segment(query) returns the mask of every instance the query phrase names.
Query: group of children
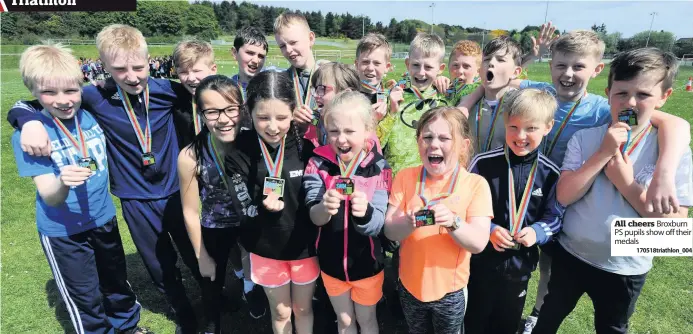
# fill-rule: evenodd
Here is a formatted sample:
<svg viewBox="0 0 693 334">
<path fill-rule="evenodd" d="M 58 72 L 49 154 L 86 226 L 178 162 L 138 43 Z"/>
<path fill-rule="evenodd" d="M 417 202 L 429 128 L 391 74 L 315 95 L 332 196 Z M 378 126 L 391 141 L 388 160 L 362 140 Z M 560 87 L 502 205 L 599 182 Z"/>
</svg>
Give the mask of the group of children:
<svg viewBox="0 0 693 334">
<path fill-rule="evenodd" d="M 26 49 L 19 63 L 24 83 L 38 101 L 16 103 L 7 118 L 18 130 L 12 140 L 20 176 L 33 177 L 37 187 L 37 222 L 41 243 L 77 333 L 147 333 L 138 324 L 141 307 L 127 281 L 125 260 L 112 201 L 107 191 L 120 198 L 125 222 L 156 287 L 165 294 L 176 317 L 177 333 L 221 333 L 222 290 L 229 260 L 242 283 L 252 317 L 262 317 L 267 299 L 274 333 L 314 333 L 312 306 L 318 280 L 329 298 L 341 333 L 379 333 L 376 308 L 387 280 L 394 283 L 410 333 L 516 333 L 521 319 L 529 278 L 539 262 L 540 281 L 535 308 L 525 322 L 525 333 L 554 333 L 585 291 L 594 302 L 596 332 L 624 334 L 653 258 L 649 257 L 610 257 L 609 234 L 611 221 L 618 217 L 686 217 L 691 201 L 691 161 L 689 124 L 659 111 L 669 96 L 678 65 L 674 56 L 651 47 L 620 53 L 611 64 L 606 98 L 587 93 L 587 84 L 603 70 L 604 45 L 593 32 L 575 31 L 556 38 L 550 25 L 542 28 L 534 54 L 550 45 L 552 84 L 517 79 L 530 56 L 522 56 L 518 43 L 507 37 L 496 38 L 482 48 L 470 41 L 459 41 L 449 57 L 450 81 L 443 78 L 445 46 L 440 37 L 420 32 L 412 42 L 406 62 L 408 77 L 400 81 L 382 82 L 391 67 L 389 42 L 380 34 L 367 34 L 359 43 L 354 66 L 317 62 L 311 50 L 316 37 L 303 16 L 288 12 L 275 19 L 274 36 L 282 54 L 292 66 L 286 71 L 262 71 L 268 47 L 262 31 L 248 27 L 237 34 L 232 54 L 239 63 L 239 73 L 231 78 L 218 74 L 211 45 L 198 41 L 182 41 L 171 56 L 181 83 L 150 77 L 146 40 L 137 29 L 123 25 L 106 26 L 97 37 L 97 49 L 112 80 L 82 88 L 81 73 L 68 49 L 50 44 Z M 203 324 L 199 325 L 182 283 L 173 244 L 202 287 Z M 386 275 L 385 248 L 393 252 L 396 275 Z"/>
</svg>

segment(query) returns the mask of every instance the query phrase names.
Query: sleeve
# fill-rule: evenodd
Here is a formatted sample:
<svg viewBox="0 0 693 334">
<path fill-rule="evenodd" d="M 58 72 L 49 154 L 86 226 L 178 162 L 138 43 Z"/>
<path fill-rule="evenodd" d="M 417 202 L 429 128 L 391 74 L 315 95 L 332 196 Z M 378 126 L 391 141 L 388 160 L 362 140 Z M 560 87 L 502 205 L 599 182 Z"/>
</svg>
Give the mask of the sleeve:
<svg viewBox="0 0 693 334">
<path fill-rule="evenodd" d="M 41 107 L 38 101 L 17 101 L 14 105 L 9 111 L 7 116 L 7 120 L 11 126 L 17 129 L 21 130 L 24 125 L 25 124 L 30 121 L 41 121 L 40 113 Z"/>
<path fill-rule="evenodd" d="M 595 104 L 595 109 L 594 113 L 597 119 L 595 124 L 592 126 L 596 127 L 611 123 L 612 122 L 611 111 L 610 106 L 607 99 L 599 95 Z"/>
<path fill-rule="evenodd" d="M 11 139 L 19 176 L 22 177 L 31 177 L 41 175 L 50 174 L 59 175 L 59 170 L 54 164 L 50 157 L 36 156 L 32 156 L 22 151 L 20 141 L 20 131 L 15 131 Z"/>
<path fill-rule="evenodd" d="M 304 172 L 302 183 L 305 191 L 305 204 L 308 209 L 317 204 L 321 201 L 326 191 L 326 187 L 324 182 L 318 172 L 318 165 L 317 158 L 314 157 L 309 159 L 308 163 Z"/>
<path fill-rule="evenodd" d="M 392 170 L 388 169 L 382 171 L 379 177 L 378 187 L 376 189 L 368 206 L 366 214 L 362 217 L 352 217 L 356 231 L 364 235 L 375 237 L 379 235 L 384 225 L 385 218 L 385 214 L 387 210 L 388 202 L 389 180 L 391 179 L 390 172 Z"/>
<path fill-rule="evenodd" d="M 406 185 L 405 187 L 406 178 L 406 174 L 408 174 L 409 169 L 405 169 L 400 171 L 395 177 L 392 186 L 391 194 L 388 201 L 389 205 L 400 208 L 402 210 L 406 210 L 406 203 L 404 202 Z"/>
<path fill-rule="evenodd" d="M 544 82 L 534 81 L 526 79 L 521 81 L 520 85 L 520 89 L 530 88 L 541 89 L 545 89 L 548 87 L 552 87 L 552 84 Z"/>
<path fill-rule="evenodd" d="M 690 148 L 688 149 L 681 159 L 675 176 L 677 195 L 680 205 L 688 207 L 693 206 L 693 161 Z"/>
<path fill-rule="evenodd" d="M 467 205 L 466 217 L 488 217 L 493 218 L 494 214 L 493 215 L 492 198 L 490 188 L 487 181 L 480 176 L 474 175 L 474 182 L 477 182 L 472 187 L 473 196 L 471 196 L 471 200 L 468 206 Z"/>
<path fill-rule="evenodd" d="M 548 242 L 553 236 L 557 235 L 561 228 L 562 224 L 562 218 L 566 208 L 557 201 L 556 196 L 557 181 L 552 184 L 543 214 L 539 220 L 530 225 L 535 230 L 537 238 L 537 244 L 542 245 Z"/>
<path fill-rule="evenodd" d="M 582 131 L 577 131 L 571 138 L 568 143 L 563 162 L 561 169 L 563 171 L 574 171 L 578 169 L 582 166 L 584 162 L 582 158 L 580 140 Z"/>
</svg>

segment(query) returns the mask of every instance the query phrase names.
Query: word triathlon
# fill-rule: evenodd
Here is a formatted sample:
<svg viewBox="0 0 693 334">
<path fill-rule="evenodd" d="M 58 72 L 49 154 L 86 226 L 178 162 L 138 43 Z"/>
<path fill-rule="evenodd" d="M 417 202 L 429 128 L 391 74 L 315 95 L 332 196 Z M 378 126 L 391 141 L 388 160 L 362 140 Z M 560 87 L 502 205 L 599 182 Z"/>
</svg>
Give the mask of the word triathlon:
<svg viewBox="0 0 693 334">
<path fill-rule="evenodd" d="M 76 6 L 76 0 L 12 0 L 12 5 L 15 6 Z"/>
</svg>

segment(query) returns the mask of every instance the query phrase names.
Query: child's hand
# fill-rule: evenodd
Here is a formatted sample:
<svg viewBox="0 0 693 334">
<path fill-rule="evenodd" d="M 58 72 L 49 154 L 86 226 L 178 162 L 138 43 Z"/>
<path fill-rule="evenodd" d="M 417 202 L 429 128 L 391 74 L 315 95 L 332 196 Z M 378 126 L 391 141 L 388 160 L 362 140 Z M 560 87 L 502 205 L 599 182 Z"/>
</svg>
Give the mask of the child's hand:
<svg viewBox="0 0 693 334">
<path fill-rule="evenodd" d="M 279 199 L 279 195 L 273 192 L 272 192 L 266 196 L 268 197 L 263 201 L 263 206 L 269 211 L 273 212 L 277 212 L 283 210 L 284 206 L 284 202 Z"/>
<path fill-rule="evenodd" d="M 28 121 L 23 127 L 20 134 L 20 144 L 23 151 L 32 156 L 49 156 L 51 152 L 50 140 L 47 132 L 43 124 L 39 121 Z"/>
<path fill-rule="evenodd" d="M 504 252 L 506 249 L 514 246 L 513 239 L 508 230 L 500 226 L 496 226 L 490 235 L 490 241 L 496 251 L 500 252 Z"/>
<path fill-rule="evenodd" d="M 310 124 L 312 121 L 313 117 L 313 113 L 308 106 L 304 105 L 302 105 L 294 111 L 293 116 L 295 121 L 300 125 Z"/>
<path fill-rule="evenodd" d="M 397 86 L 391 90 L 390 95 L 390 112 L 393 113 L 393 114 L 397 112 L 399 107 L 399 103 L 404 100 L 403 95 L 403 89 L 399 86 Z"/>
<path fill-rule="evenodd" d="M 368 208 L 369 203 L 366 194 L 362 192 L 358 191 L 354 191 L 351 196 L 350 203 L 351 201 L 351 214 L 355 217 L 364 217 Z"/>
<path fill-rule="evenodd" d="M 333 216 L 337 214 L 340 207 L 343 196 L 335 189 L 328 189 L 323 196 L 322 204 L 325 210 L 324 212 L 329 215 Z"/>
<path fill-rule="evenodd" d="M 200 273 L 202 277 L 208 277 L 211 281 L 215 281 L 216 271 L 216 262 L 206 251 L 201 251 L 198 260 L 198 264 Z"/>
<path fill-rule="evenodd" d="M 533 228 L 528 226 L 529 227 L 525 227 L 518 232 L 515 236 L 515 240 L 516 242 L 521 244 L 526 247 L 530 247 L 537 243 L 537 239 L 536 232 Z"/>
<path fill-rule="evenodd" d="M 435 212 L 435 222 L 436 224 L 444 227 L 449 228 L 453 226 L 454 217 L 454 213 L 449 210 L 443 203 L 439 203 L 430 208 Z"/>
<path fill-rule="evenodd" d="M 679 206 L 674 177 L 667 175 L 660 175 L 656 170 L 647 190 L 646 201 L 646 210 L 649 212 L 653 212 L 659 214 L 679 213 Z"/>
<path fill-rule="evenodd" d="M 387 114 L 387 107 L 386 102 L 379 102 L 372 105 L 372 111 L 375 119 L 378 121 L 382 120 Z"/>
<path fill-rule="evenodd" d="M 407 225 L 408 225 L 413 228 L 416 228 L 416 223 L 415 214 L 422 208 L 417 208 L 414 210 L 412 210 L 405 213 Z"/>
<path fill-rule="evenodd" d="M 69 187 L 82 185 L 92 174 L 91 169 L 85 167 L 81 167 L 77 165 L 68 165 L 60 169 L 60 174 L 59 179 L 62 184 Z"/>
<path fill-rule="evenodd" d="M 555 25 L 554 27 L 550 21 L 546 24 L 542 24 L 540 31 L 538 35 L 538 39 L 531 35 L 532 45 L 532 54 L 535 58 L 539 58 L 542 55 L 548 53 L 550 46 L 559 36 L 554 34 L 556 30 Z"/>
<path fill-rule="evenodd" d="M 608 130 L 603 139 L 600 149 L 604 154 L 612 155 L 616 155 L 620 149 L 620 145 L 625 143 L 627 139 L 627 133 L 630 128 L 627 124 L 620 122 L 611 126 Z"/>
<path fill-rule="evenodd" d="M 622 154 L 619 152 L 614 155 L 606 165 L 604 169 L 605 174 L 610 181 L 618 188 L 630 185 L 634 182 L 634 171 L 633 166 L 627 154 Z"/>
<path fill-rule="evenodd" d="M 435 88 L 439 93 L 444 94 L 446 93 L 448 88 L 449 88 L 451 81 L 450 79 L 444 76 L 438 76 L 435 80 L 433 84 Z"/>
</svg>

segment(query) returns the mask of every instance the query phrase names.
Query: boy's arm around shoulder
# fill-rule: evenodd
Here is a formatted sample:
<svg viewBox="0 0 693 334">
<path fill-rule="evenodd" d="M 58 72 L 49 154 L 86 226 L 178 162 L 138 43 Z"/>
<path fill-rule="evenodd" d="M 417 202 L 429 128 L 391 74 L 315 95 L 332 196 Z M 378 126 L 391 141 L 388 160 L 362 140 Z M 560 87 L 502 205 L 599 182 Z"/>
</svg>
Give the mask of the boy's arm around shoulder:
<svg viewBox="0 0 693 334">
<path fill-rule="evenodd" d="M 378 236 L 383 228 L 385 220 L 392 180 L 392 171 L 383 158 L 384 167 L 378 176 L 377 184 L 372 197 L 369 202 L 366 214 L 362 217 L 352 217 L 356 231 L 364 235 L 374 237 Z"/>
<path fill-rule="evenodd" d="M 40 104 L 36 101 L 18 101 L 9 111 L 7 117 L 7 121 L 15 128 L 21 131 L 21 137 L 20 141 L 22 151 L 34 156 L 49 156 L 51 152 L 50 140 L 42 122 L 42 118 L 40 113 L 42 108 Z"/>
<path fill-rule="evenodd" d="M 542 214 L 536 222 L 530 225 L 536 233 L 537 244 L 542 245 L 548 242 L 552 237 L 557 235 L 562 226 L 562 222 L 565 211 L 565 207 L 557 200 L 556 193 L 558 181 L 560 174 L 557 167 L 546 158 L 548 167 L 552 170 L 546 180 L 546 182 L 551 182 L 550 190 L 546 199 Z"/>
</svg>

